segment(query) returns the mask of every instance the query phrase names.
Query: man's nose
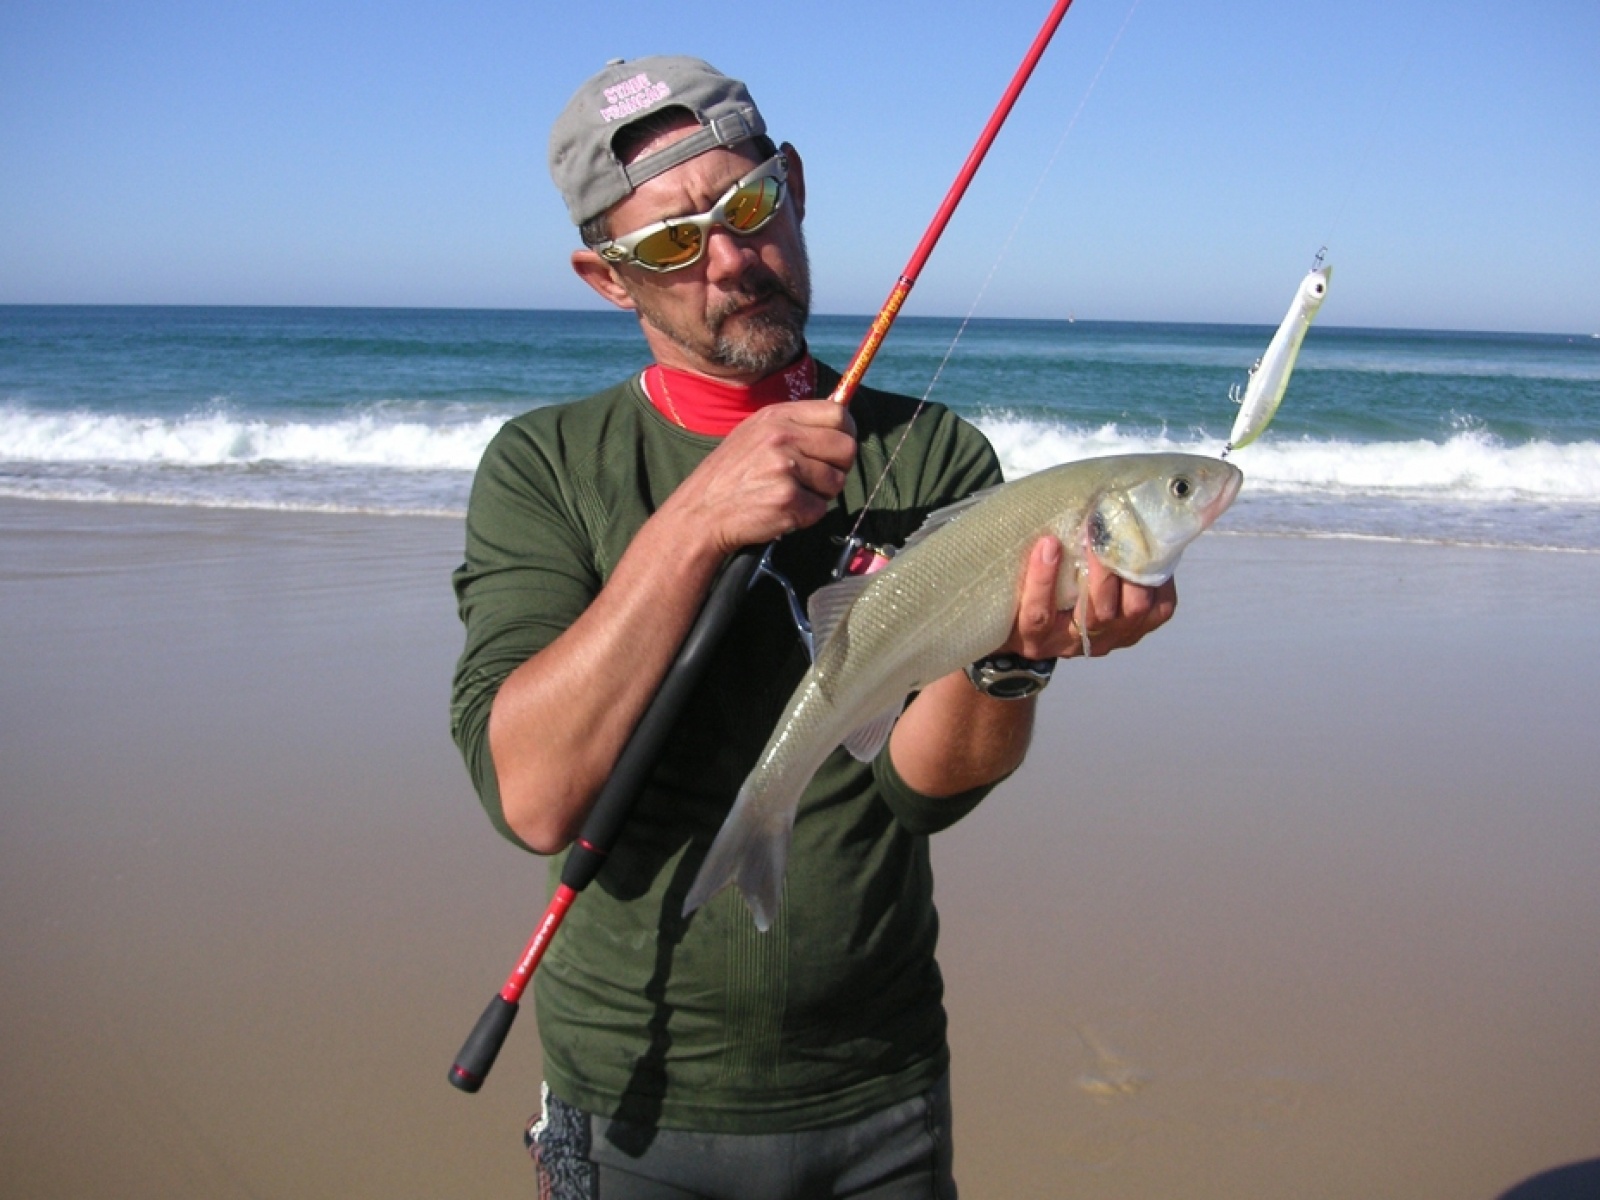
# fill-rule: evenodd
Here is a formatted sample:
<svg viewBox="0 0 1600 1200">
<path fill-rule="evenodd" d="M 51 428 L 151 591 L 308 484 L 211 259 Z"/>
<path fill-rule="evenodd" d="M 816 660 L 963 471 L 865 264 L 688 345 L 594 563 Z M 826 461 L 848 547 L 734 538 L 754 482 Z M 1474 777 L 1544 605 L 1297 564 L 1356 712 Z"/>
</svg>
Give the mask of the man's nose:
<svg viewBox="0 0 1600 1200">
<path fill-rule="evenodd" d="M 739 278 L 757 258 L 756 239 L 736 236 L 727 230 L 714 225 L 709 232 L 705 251 L 707 278 L 712 281 L 723 281 Z"/>
</svg>

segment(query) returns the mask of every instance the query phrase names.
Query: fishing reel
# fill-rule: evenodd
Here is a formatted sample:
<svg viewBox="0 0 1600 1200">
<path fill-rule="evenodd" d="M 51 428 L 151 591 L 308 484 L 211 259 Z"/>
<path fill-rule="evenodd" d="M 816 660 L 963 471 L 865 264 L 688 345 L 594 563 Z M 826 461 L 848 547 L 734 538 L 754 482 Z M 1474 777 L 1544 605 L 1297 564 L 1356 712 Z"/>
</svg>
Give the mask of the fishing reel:
<svg viewBox="0 0 1600 1200">
<path fill-rule="evenodd" d="M 874 546 L 854 534 L 842 539 L 842 550 L 829 577 L 835 582 L 846 577 L 872 574 L 888 565 L 894 554 L 894 548 Z M 812 663 L 816 658 L 815 636 L 808 617 L 792 582 L 772 565 L 772 556 L 776 543 L 768 545 L 757 563 L 749 585 L 753 587 L 758 579 L 769 578 L 782 589 L 788 604 L 791 618 Z"/>
</svg>

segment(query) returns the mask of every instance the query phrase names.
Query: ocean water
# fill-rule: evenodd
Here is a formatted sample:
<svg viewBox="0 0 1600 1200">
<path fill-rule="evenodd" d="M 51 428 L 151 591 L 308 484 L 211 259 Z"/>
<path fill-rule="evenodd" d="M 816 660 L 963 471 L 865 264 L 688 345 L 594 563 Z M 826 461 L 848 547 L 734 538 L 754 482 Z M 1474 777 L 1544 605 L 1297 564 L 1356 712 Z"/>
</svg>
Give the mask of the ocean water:
<svg viewBox="0 0 1600 1200">
<path fill-rule="evenodd" d="M 529 408 L 578 398 L 647 365 L 647 352 L 631 317 L 611 312 L 94 307 L 0 307 L 0 495 L 95 501 L 453 515 L 464 511 L 472 473 L 486 441 L 505 420 Z M 1308 536 L 1353 536 L 1600 553 L 1600 337 L 1352 329 L 1318 324 L 1310 331 L 1279 416 L 1260 441 L 1232 454 L 1247 483 L 1223 528 Z M 868 383 L 938 400 L 970 418 L 992 439 L 1010 477 L 1087 455 L 1157 449 L 1219 453 L 1236 412 L 1227 395 L 1267 346 L 1273 327 L 1006 320 L 899 319 L 868 376 Z M 817 356 L 842 368 L 866 331 L 868 317 L 816 317 L 810 343 Z"/>
</svg>

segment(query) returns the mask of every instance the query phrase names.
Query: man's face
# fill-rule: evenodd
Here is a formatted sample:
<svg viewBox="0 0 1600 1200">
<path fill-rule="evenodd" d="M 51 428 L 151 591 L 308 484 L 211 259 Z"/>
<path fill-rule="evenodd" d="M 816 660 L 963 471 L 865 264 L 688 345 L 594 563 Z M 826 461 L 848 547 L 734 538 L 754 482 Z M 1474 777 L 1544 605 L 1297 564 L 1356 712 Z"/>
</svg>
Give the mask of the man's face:
<svg viewBox="0 0 1600 1200">
<path fill-rule="evenodd" d="M 642 321 L 645 336 L 660 363 L 722 378 L 751 382 L 788 365 L 801 353 L 810 300 L 809 271 L 800 223 L 804 187 L 797 156 L 791 158 L 788 199 L 779 214 L 756 234 L 742 237 L 714 225 L 699 261 L 675 272 L 654 273 L 635 266 L 608 268 Z M 647 181 L 610 211 L 608 225 L 612 236 L 620 236 L 660 220 L 704 212 L 758 163 L 747 155 L 717 147 Z M 644 149 L 648 153 L 686 135 L 694 126 L 666 134 Z"/>
</svg>

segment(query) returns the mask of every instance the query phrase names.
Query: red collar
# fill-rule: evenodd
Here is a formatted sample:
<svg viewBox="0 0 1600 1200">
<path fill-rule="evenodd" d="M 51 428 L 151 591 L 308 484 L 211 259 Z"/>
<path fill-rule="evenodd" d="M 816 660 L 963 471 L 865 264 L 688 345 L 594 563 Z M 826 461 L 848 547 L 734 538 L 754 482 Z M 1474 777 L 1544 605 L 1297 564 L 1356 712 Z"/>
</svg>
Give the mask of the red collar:
<svg viewBox="0 0 1600 1200">
<path fill-rule="evenodd" d="M 747 417 L 769 404 L 815 396 L 817 375 L 815 361 L 806 353 L 794 364 L 749 386 L 730 383 L 694 373 L 654 365 L 644 370 L 642 382 L 651 403 L 664 418 L 696 434 L 724 437 Z"/>
</svg>

